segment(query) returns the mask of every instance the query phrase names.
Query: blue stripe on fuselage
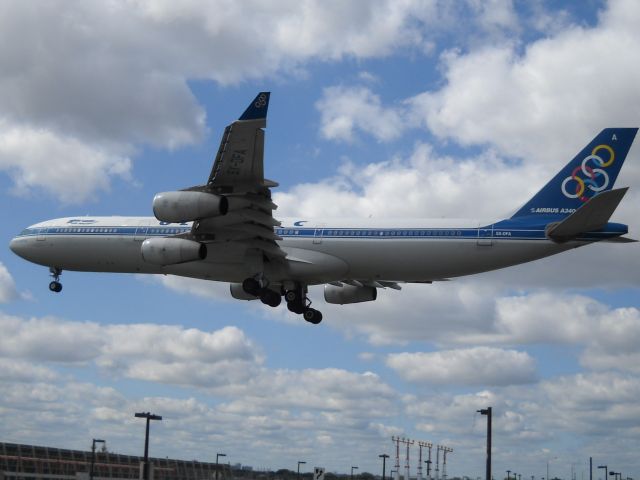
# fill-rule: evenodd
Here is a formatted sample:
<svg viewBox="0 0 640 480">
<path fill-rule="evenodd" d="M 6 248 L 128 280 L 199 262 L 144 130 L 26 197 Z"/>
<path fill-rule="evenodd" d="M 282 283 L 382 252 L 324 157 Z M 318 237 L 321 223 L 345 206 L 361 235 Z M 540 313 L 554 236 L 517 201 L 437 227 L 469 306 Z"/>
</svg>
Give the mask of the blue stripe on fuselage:
<svg viewBox="0 0 640 480">
<path fill-rule="evenodd" d="M 477 228 L 348 228 L 344 227 L 336 228 L 327 227 L 319 228 L 292 228 L 276 227 L 273 232 L 284 238 L 361 239 L 376 239 L 380 240 L 393 239 L 458 239 L 471 240 L 484 239 L 507 240 L 547 240 L 544 229 L 549 221 L 533 226 L 522 219 L 501 221 L 493 225 Z M 142 236 L 146 237 L 175 235 L 190 232 L 190 227 L 160 226 L 145 227 L 129 226 L 124 227 L 110 226 L 102 227 L 48 227 L 26 228 L 17 237 L 42 236 Z M 588 232 L 577 239 L 586 241 L 595 241 L 627 234 L 627 225 L 610 223 L 603 230 L 596 232 Z"/>
</svg>

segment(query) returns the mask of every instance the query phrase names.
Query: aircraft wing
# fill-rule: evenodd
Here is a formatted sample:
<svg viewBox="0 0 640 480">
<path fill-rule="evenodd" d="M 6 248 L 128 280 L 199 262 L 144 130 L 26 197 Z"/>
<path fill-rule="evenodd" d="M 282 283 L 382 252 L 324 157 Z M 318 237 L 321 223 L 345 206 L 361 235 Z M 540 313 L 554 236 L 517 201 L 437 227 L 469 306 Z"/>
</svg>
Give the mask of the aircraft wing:
<svg viewBox="0 0 640 480">
<path fill-rule="evenodd" d="M 226 196 L 229 202 L 228 214 L 221 216 L 201 219 L 193 223 L 192 236 L 208 243 L 231 242 L 242 251 L 256 250 L 271 259 L 284 258 L 286 255 L 275 242 L 281 239 L 274 232 L 273 228 L 281 223 L 274 219 L 272 212 L 278 207 L 271 201 L 271 187 L 277 187 L 277 183 L 264 178 L 263 160 L 264 152 L 264 131 L 270 96 L 270 92 L 260 92 L 238 119 L 226 127 L 208 180 L 206 185 L 191 188 L 186 190 L 204 191 Z"/>
</svg>

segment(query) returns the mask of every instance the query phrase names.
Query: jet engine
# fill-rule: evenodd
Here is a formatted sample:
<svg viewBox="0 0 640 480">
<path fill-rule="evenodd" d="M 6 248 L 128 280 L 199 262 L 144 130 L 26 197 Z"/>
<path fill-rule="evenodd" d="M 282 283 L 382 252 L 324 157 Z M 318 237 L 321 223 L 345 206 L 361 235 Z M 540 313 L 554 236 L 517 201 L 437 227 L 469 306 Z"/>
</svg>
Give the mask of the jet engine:
<svg viewBox="0 0 640 480">
<path fill-rule="evenodd" d="M 170 265 L 206 259 L 207 251 L 206 245 L 195 241 L 177 238 L 151 238 L 143 241 L 141 248 L 142 257 L 146 262 L 158 265 Z"/>
<path fill-rule="evenodd" d="M 342 287 L 331 285 L 325 285 L 324 294 L 325 301 L 328 303 L 337 304 L 345 304 L 358 303 L 377 300 L 377 290 L 375 287 L 361 286 L 343 285 Z"/>
<path fill-rule="evenodd" d="M 164 192 L 156 194 L 153 200 L 153 211 L 156 218 L 161 221 L 173 223 L 181 223 L 195 220 L 203 218 L 224 215 L 227 213 L 229 206 L 228 200 L 226 197 L 204 192 L 190 191 L 175 191 L 171 192 Z"/>
<path fill-rule="evenodd" d="M 243 285 L 240 283 L 230 283 L 230 292 L 232 297 L 239 300 L 257 300 L 259 297 L 252 295 L 248 293 L 243 289 Z"/>
</svg>

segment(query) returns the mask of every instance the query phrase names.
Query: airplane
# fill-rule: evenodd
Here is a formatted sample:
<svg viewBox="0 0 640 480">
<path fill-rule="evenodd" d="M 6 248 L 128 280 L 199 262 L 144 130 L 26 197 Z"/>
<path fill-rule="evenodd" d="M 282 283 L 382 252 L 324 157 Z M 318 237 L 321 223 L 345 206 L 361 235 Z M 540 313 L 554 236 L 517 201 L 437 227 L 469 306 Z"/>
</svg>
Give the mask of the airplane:
<svg viewBox="0 0 640 480">
<path fill-rule="evenodd" d="M 48 288 L 54 292 L 61 292 L 60 276 L 63 270 L 176 275 L 229 283 L 231 296 L 240 300 L 259 300 L 274 308 L 284 299 L 289 310 L 315 325 L 322 321 L 322 313 L 311 306 L 307 287 L 324 284 L 324 297 L 327 303 L 346 304 L 374 301 L 380 288 L 400 290 L 403 284 L 436 282 L 524 263 L 597 242 L 630 242 L 627 225 L 608 221 L 629 188 L 612 188 L 637 132 L 637 128 L 605 128 L 512 217 L 496 221 L 401 219 L 345 219 L 275 218 L 271 190 L 279 185 L 263 176 L 263 160 L 266 120 L 271 92 L 260 92 L 238 119 L 226 127 L 207 183 L 176 191 L 157 193 L 152 202 L 154 217 L 70 217 L 48 220 L 28 227 L 10 241 L 10 250 L 28 261 L 48 267 L 53 278 Z"/>
</svg>

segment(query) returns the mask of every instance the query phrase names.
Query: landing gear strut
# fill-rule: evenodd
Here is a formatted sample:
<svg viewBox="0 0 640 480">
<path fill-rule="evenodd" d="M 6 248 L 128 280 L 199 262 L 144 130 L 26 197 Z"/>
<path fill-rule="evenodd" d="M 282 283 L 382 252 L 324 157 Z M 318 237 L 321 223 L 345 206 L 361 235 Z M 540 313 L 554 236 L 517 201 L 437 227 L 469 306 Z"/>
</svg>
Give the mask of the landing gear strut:
<svg viewBox="0 0 640 480">
<path fill-rule="evenodd" d="M 61 268 L 55 267 L 50 267 L 50 274 L 53 279 L 54 280 L 50 282 L 49 287 L 50 291 L 58 293 L 62 290 L 62 284 L 59 282 L 59 278 L 62 272 Z"/>
</svg>

